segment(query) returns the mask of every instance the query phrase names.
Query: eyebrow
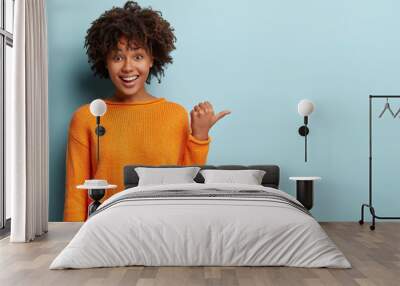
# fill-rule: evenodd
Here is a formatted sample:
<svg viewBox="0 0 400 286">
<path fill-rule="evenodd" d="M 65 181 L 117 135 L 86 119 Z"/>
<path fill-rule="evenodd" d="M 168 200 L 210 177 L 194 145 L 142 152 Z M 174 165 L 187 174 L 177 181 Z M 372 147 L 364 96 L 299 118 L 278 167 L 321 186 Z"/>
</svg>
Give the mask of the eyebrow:
<svg viewBox="0 0 400 286">
<path fill-rule="evenodd" d="M 143 48 L 141 47 L 136 47 L 132 48 L 128 48 L 132 50 L 133 49 L 134 50 L 138 50 Z M 117 47 L 117 51 L 124 51 L 122 49 L 118 48 Z"/>
</svg>

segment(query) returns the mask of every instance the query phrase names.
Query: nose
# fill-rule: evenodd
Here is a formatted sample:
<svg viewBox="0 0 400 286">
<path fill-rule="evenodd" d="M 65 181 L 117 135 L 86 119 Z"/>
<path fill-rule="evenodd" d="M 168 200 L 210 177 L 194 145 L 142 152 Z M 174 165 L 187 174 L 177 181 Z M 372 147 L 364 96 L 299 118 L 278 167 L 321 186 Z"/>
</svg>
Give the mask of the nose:
<svg viewBox="0 0 400 286">
<path fill-rule="evenodd" d="M 122 67 L 122 72 L 125 73 L 130 73 L 135 69 L 134 62 L 135 61 L 132 61 L 128 56 L 124 61 L 124 63 Z"/>
</svg>

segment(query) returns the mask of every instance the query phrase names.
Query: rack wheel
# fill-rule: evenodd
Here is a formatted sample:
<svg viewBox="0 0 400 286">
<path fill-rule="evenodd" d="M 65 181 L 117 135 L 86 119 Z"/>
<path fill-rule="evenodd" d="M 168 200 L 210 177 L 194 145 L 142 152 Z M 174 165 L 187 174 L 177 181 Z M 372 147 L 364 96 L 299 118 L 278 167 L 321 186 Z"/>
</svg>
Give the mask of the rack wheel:
<svg viewBox="0 0 400 286">
<path fill-rule="evenodd" d="M 373 225 L 371 225 L 370 228 L 370 230 L 375 230 L 375 226 Z"/>
<path fill-rule="evenodd" d="M 364 221 L 363 220 L 359 220 L 359 224 L 362 225 L 364 224 Z"/>
</svg>

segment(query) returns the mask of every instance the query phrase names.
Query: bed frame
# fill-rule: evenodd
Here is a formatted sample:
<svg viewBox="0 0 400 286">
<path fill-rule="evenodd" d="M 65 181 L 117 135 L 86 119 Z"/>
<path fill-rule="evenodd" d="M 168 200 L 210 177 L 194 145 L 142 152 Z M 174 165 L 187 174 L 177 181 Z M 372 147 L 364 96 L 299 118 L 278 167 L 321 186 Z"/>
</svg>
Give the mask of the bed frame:
<svg viewBox="0 0 400 286">
<path fill-rule="evenodd" d="M 247 165 L 249 166 L 241 165 L 221 165 L 217 166 L 213 165 L 190 165 L 192 166 L 196 166 L 202 169 L 208 169 L 231 170 L 239 170 L 254 169 L 267 171 L 262 180 L 262 185 L 266 187 L 279 188 L 279 183 L 280 171 L 278 165 Z M 156 167 L 160 168 L 165 167 L 187 167 L 189 166 L 166 165 L 157 166 L 143 165 L 128 165 L 124 167 L 124 183 L 125 189 L 138 186 L 139 177 L 134 169 L 137 167 Z M 204 179 L 202 175 L 198 173 L 194 180 L 198 183 L 204 183 Z"/>
</svg>

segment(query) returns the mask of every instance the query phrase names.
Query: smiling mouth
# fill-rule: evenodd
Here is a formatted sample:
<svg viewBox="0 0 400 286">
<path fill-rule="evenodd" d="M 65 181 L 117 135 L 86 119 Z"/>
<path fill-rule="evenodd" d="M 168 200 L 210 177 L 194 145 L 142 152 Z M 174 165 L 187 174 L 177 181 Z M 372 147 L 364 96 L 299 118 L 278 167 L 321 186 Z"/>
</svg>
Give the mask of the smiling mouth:
<svg viewBox="0 0 400 286">
<path fill-rule="evenodd" d="M 120 76 L 120 78 L 123 82 L 127 83 L 131 83 L 135 81 L 135 80 L 139 78 L 139 76 L 137 75 L 133 76 Z"/>
</svg>

